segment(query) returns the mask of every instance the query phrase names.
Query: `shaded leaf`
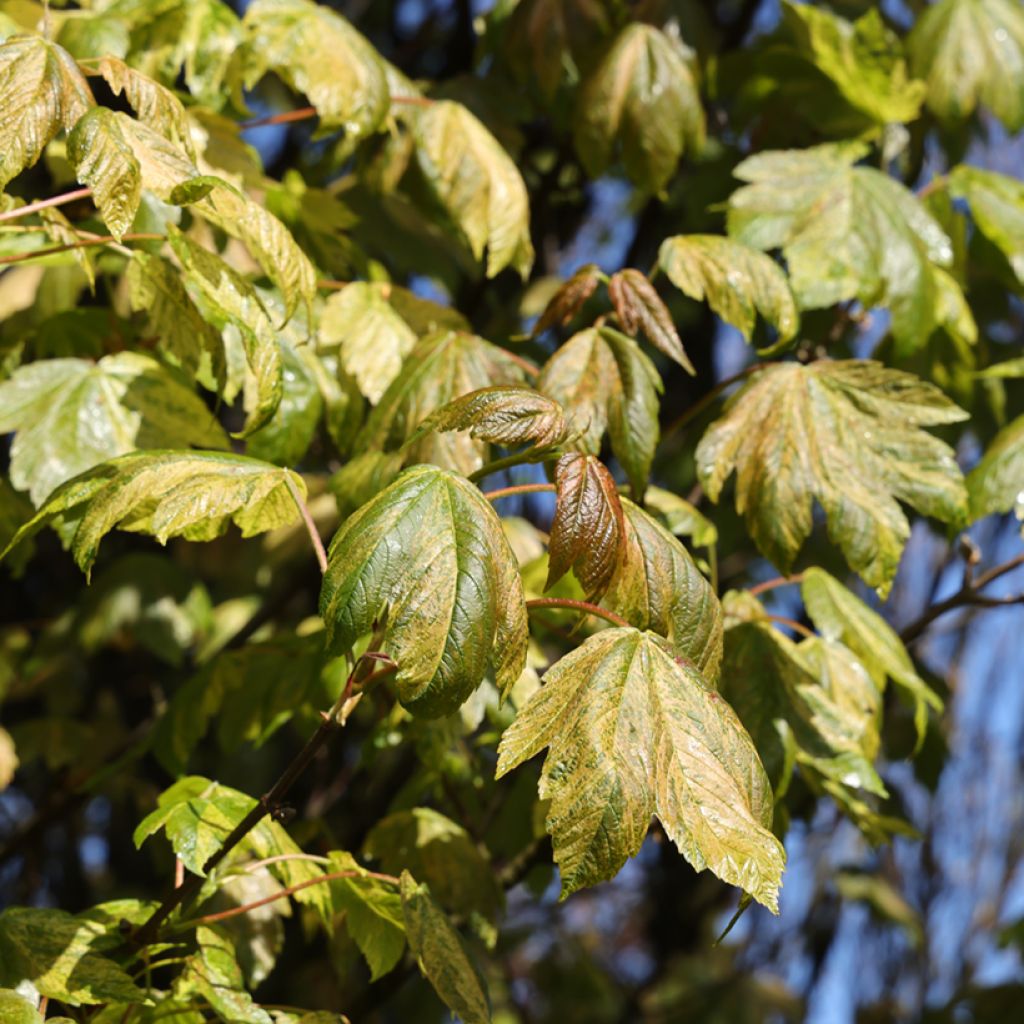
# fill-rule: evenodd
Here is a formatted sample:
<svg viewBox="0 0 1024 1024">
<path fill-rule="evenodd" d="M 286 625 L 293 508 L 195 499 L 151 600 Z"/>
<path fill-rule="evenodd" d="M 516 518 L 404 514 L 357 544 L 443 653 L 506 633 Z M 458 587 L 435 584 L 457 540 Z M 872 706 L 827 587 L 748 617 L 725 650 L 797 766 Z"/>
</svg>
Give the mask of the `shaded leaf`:
<svg viewBox="0 0 1024 1024">
<path fill-rule="evenodd" d="M 967 483 L 970 505 L 970 517 L 972 521 L 993 513 L 1005 513 L 1014 510 L 1018 517 L 1024 519 L 1024 416 L 1020 416 L 1001 429 L 985 451 L 981 459 L 968 475 Z"/>
<path fill-rule="evenodd" d="M 694 73 L 680 43 L 650 24 L 632 23 L 625 27 L 579 91 L 573 138 L 581 161 L 591 178 L 603 174 L 619 151 L 628 177 L 649 192 L 661 192 L 672 175 L 684 151 L 698 149 L 703 145 L 705 125 Z"/>
<path fill-rule="evenodd" d="M 908 48 L 914 73 L 927 82 L 927 105 L 939 117 L 948 120 L 962 120 L 969 116 L 979 104 L 987 106 L 1012 133 L 1024 126 L 1024 11 L 1012 0 L 940 0 L 921 12 L 908 38 Z"/>
<path fill-rule="evenodd" d="M 133 450 L 173 446 L 227 447 L 227 438 L 214 417 L 187 386 L 153 358 L 136 352 L 123 352 L 103 357 L 96 363 L 83 359 L 48 359 L 22 366 L 0 386 L 0 433 L 16 431 L 11 450 L 11 482 L 19 489 L 29 490 L 37 506 L 60 484 L 102 462 Z"/>
<path fill-rule="evenodd" d="M 461 477 L 437 467 L 422 465 L 408 470 L 343 524 L 332 541 L 320 599 L 320 613 L 327 625 L 329 650 L 343 654 L 387 615 L 382 649 L 397 662 L 397 687 L 401 703 L 418 714 L 434 718 L 455 711 L 479 685 L 492 661 L 498 688 L 505 690 L 516 682 L 525 663 L 527 635 L 526 611 L 519 569 L 494 511 L 478 490 Z"/>
<path fill-rule="evenodd" d="M 565 326 L 573 319 L 596 289 L 601 277 L 601 272 L 596 264 L 590 263 L 579 267 L 551 298 L 534 325 L 530 335 L 533 337 L 554 326 Z"/>
<path fill-rule="evenodd" d="M 589 598 L 595 598 L 604 593 L 617 569 L 626 534 L 624 514 L 615 481 L 596 456 L 582 454 L 565 454 L 555 464 L 556 506 L 550 532 L 548 577 L 545 589 L 549 588 L 571 569 Z"/>
<path fill-rule="evenodd" d="M 246 537 L 293 523 L 300 517 L 287 481 L 304 497 L 306 485 L 297 474 L 247 457 L 213 452 L 138 451 L 101 464 L 62 485 L 18 532 L 3 553 L 56 517 L 75 525 L 70 546 L 77 565 L 88 574 L 103 536 L 113 528 L 152 534 L 162 543 L 171 537 L 182 536 L 193 541 L 210 540 L 222 534 L 233 521 Z"/>
<path fill-rule="evenodd" d="M 899 502 L 946 522 L 958 523 L 964 518 L 966 493 L 952 449 L 919 428 L 959 421 L 966 415 L 936 388 L 909 374 L 867 360 L 819 361 L 808 365 L 776 364 L 754 374 L 727 403 L 724 416 L 711 425 L 696 450 L 699 476 L 710 499 L 716 502 L 730 473 L 737 471 L 736 506 L 760 550 L 786 573 L 812 529 L 812 507 L 815 499 L 825 511 L 830 537 L 865 581 L 883 593 L 889 588 L 911 528 Z"/>
<path fill-rule="evenodd" d="M 653 286 L 644 274 L 632 268 L 626 268 L 613 275 L 608 284 L 608 293 L 620 322 L 626 332 L 634 337 L 641 328 L 649 341 L 658 349 L 694 376 L 696 371 L 685 352 L 669 311 Z"/>
<path fill-rule="evenodd" d="M 691 504 L 680 496 L 661 488 L 652 486 L 647 489 L 645 496 L 645 505 L 658 521 L 674 535 L 690 537 L 696 546 L 707 547 L 717 543 L 718 531 L 714 524 L 704 516 Z"/>
<path fill-rule="evenodd" d="M 742 888 L 775 913 L 784 860 L 784 849 L 770 831 L 773 813 L 771 789 L 750 738 L 729 706 L 691 668 L 674 660 L 654 636 L 632 629 L 613 628 L 594 635 L 548 670 L 542 686 L 503 735 L 499 749 L 498 777 L 549 746 L 540 782 L 540 798 L 550 800 L 547 821 L 561 873 L 563 898 L 583 886 L 611 878 L 639 850 L 653 813 L 690 863 Z"/>
<path fill-rule="evenodd" d="M 975 167 L 958 165 L 949 174 L 949 189 L 952 195 L 968 202 L 975 225 L 1004 254 L 1019 282 L 1024 285 L 1024 184 L 1016 178 Z"/>
<path fill-rule="evenodd" d="M 664 240 L 659 251 L 659 265 L 671 282 L 690 298 L 708 302 L 712 310 L 726 322 L 738 329 L 748 341 L 752 339 L 757 313 L 777 329 L 779 343 L 784 344 L 794 337 L 799 327 L 799 316 L 794 298 L 784 272 L 771 258 L 757 250 L 727 238 L 713 235 L 680 235 Z"/>
<path fill-rule="evenodd" d="M 61 47 L 37 35 L 17 35 L 0 43 L 0 93 L 4 98 L 0 111 L 0 190 L 23 170 L 37 162 L 46 146 L 62 128 L 68 133 L 95 102 L 87 83 L 72 57 Z"/>
<path fill-rule="evenodd" d="M 444 1003 L 467 1024 L 487 1024 L 491 1020 L 489 1000 L 485 981 L 470 958 L 462 939 L 432 898 L 428 887 L 416 883 L 408 871 L 403 871 L 401 878 L 401 898 L 408 941 L 422 974 L 431 984 Z"/>
</svg>

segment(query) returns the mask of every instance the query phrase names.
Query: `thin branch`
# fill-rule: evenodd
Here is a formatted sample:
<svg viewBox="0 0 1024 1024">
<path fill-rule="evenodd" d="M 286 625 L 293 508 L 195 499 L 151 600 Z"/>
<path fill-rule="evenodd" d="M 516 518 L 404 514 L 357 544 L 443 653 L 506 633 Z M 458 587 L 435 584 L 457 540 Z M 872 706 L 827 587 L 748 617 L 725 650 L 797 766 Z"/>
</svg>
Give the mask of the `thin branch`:
<svg viewBox="0 0 1024 1024">
<path fill-rule="evenodd" d="M 540 369 L 533 363 L 529 360 L 517 354 L 505 349 L 503 354 L 519 366 L 526 374 L 532 378 L 537 378 L 540 373 Z"/>
<path fill-rule="evenodd" d="M 738 373 L 718 383 L 712 388 L 700 399 L 688 408 L 662 432 L 662 441 L 680 430 L 709 407 L 726 389 L 755 372 L 765 368 L 766 363 L 754 363 Z"/>
<path fill-rule="evenodd" d="M 490 491 L 484 492 L 482 496 L 492 502 L 507 497 L 522 494 L 552 492 L 556 490 L 555 485 L 547 483 L 536 483 L 515 485 Z"/>
<path fill-rule="evenodd" d="M 757 584 L 747 590 L 747 593 L 754 596 L 770 590 L 789 585 L 793 585 L 802 583 L 804 578 L 804 574 L 801 573 L 790 576 L 780 576 Z"/>
<path fill-rule="evenodd" d="M 294 894 L 309 887 L 347 878 L 369 878 L 395 885 L 400 885 L 400 879 L 395 876 L 376 872 L 348 869 L 324 874 L 316 878 L 307 880 L 285 888 L 269 896 L 253 902 L 218 912 L 182 921 L 175 925 L 173 930 L 177 932 L 235 917 Z"/>
<path fill-rule="evenodd" d="M 493 461 L 486 464 L 467 477 L 472 482 L 477 482 L 501 470 L 523 464 L 534 464 L 554 460 L 560 457 L 562 453 L 558 451 L 547 451 L 539 452 L 533 449 L 528 449 Z"/>
<path fill-rule="evenodd" d="M 813 638 L 817 635 L 810 629 L 801 623 L 797 621 L 787 617 L 770 614 L 765 617 L 773 622 L 790 628 L 804 636 L 809 638 Z"/>
<path fill-rule="evenodd" d="M 92 194 L 91 188 L 85 187 L 52 197 L 35 201 L 0 214 L 0 222 L 18 219 L 48 208 L 64 205 L 80 199 L 89 198 Z"/>
<path fill-rule="evenodd" d="M 972 572 L 978 557 L 968 557 L 961 588 L 948 598 L 933 605 L 918 618 L 902 630 L 900 635 L 904 643 L 910 643 L 919 638 L 933 621 L 950 611 L 965 607 L 993 608 L 1024 604 L 1024 593 L 998 597 L 987 597 L 980 592 L 984 587 L 1024 564 L 1024 554 L 1021 554 L 975 577 Z"/>
<path fill-rule="evenodd" d="M 322 575 L 326 574 L 328 565 L 327 554 L 317 528 L 308 507 L 299 492 L 290 473 L 286 472 L 285 477 L 286 485 L 300 513 L 313 546 Z"/>
<path fill-rule="evenodd" d="M 251 873 L 270 864 L 291 861 L 305 861 L 327 865 L 331 864 L 330 858 L 304 853 L 293 853 L 291 854 L 280 854 L 264 858 L 245 865 L 244 872 Z"/>
<path fill-rule="evenodd" d="M 254 119 L 240 123 L 239 128 L 243 130 L 273 125 L 292 123 L 310 119 L 318 116 L 317 108 L 311 106 L 300 108 Z M 395 104 L 422 106 L 431 106 L 435 101 L 425 97 L 403 96 L 391 96 L 391 102 Z"/>
<path fill-rule="evenodd" d="M 630 622 L 615 613 L 588 602 L 565 598 L 537 598 L 526 601 L 527 610 L 543 608 L 560 608 L 578 611 L 599 617 L 619 627 L 630 627 Z"/>
<path fill-rule="evenodd" d="M 319 279 L 317 282 L 317 287 L 326 290 L 333 290 L 340 291 L 349 285 L 352 282 L 330 279 Z"/>
<path fill-rule="evenodd" d="M 130 233 L 122 236 L 120 240 L 110 235 L 103 236 L 93 235 L 78 241 L 42 249 L 7 256 L 0 258 L 0 265 L 6 265 L 20 263 L 76 249 L 100 245 L 110 245 L 117 248 L 124 253 L 130 253 L 130 250 L 120 245 L 121 241 L 165 240 L 165 235 L 153 233 Z"/>
</svg>

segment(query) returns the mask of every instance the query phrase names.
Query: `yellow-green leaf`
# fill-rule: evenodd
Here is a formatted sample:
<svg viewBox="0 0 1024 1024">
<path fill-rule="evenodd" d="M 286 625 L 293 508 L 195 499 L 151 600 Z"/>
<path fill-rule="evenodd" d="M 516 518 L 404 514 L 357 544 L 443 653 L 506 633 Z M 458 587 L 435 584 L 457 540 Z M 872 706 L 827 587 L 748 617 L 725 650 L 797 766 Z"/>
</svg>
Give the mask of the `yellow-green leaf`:
<svg viewBox="0 0 1024 1024">
<path fill-rule="evenodd" d="M 1015 511 L 1019 519 L 1024 519 L 1024 416 L 1020 416 L 1001 429 L 985 451 L 981 459 L 968 475 L 967 484 L 970 502 L 970 517 L 972 521 L 993 513 L 1003 513 Z"/>
<path fill-rule="evenodd" d="M 953 196 L 966 200 L 970 207 L 972 217 L 979 230 L 1003 253 L 1020 283 L 1024 285 L 1024 184 L 1018 179 L 996 172 L 959 164 L 949 174 L 949 189 Z"/>
<path fill-rule="evenodd" d="M 562 898 L 584 886 L 610 878 L 639 850 L 652 815 L 656 815 L 675 844 L 696 870 L 708 869 L 776 912 L 785 854 L 770 830 L 773 814 L 772 792 L 754 745 L 731 708 L 691 668 L 675 660 L 654 636 L 631 628 L 613 628 L 594 635 L 548 670 L 542 688 L 533 696 L 504 735 L 499 748 L 498 777 L 549 747 L 540 781 L 540 796 L 550 802 L 546 821 L 562 876 Z"/>
</svg>

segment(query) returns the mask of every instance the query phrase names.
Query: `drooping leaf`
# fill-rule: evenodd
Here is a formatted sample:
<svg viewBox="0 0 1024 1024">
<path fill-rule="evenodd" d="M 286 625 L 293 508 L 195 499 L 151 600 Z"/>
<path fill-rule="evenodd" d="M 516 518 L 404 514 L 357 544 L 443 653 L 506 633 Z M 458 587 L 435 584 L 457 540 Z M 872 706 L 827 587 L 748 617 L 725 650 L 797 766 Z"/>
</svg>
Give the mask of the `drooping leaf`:
<svg viewBox="0 0 1024 1024">
<path fill-rule="evenodd" d="M 777 329 L 779 343 L 784 344 L 794 338 L 799 326 L 799 316 L 794 298 L 785 274 L 774 260 L 757 250 L 725 237 L 710 235 L 681 235 L 664 240 L 659 251 L 659 265 L 671 282 L 690 298 L 706 302 L 724 321 L 736 327 L 750 342 L 758 313 Z"/>
<path fill-rule="evenodd" d="M 60 484 L 102 462 L 133 450 L 177 446 L 227 447 L 227 437 L 211 413 L 185 384 L 151 357 L 133 351 L 104 356 L 97 364 L 85 359 L 47 359 L 21 367 L 0 386 L 0 433 L 16 431 L 11 450 L 11 480 L 16 488 L 28 490 L 37 506 Z"/>
<path fill-rule="evenodd" d="M 399 963 L 406 945 L 404 917 L 401 898 L 394 885 L 367 876 L 365 871 L 348 852 L 332 851 L 329 856 L 331 863 L 330 872 L 353 871 L 358 877 L 339 879 L 331 882 L 331 895 L 336 912 L 344 915 L 345 927 L 365 958 L 370 968 L 372 982 L 390 972 Z"/>
<path fill-rule="evenodd" d="M 721 607 L 713 589 L 680 542 L 645 511 L 626 499 L 621 499 L 624 515 L 624 535 L 616 569 L 602 604 L 626 618 L 636 628 L 649 630 L 666 638 L 674 654 L 692 663 L 703 678 L 712 683 L 717 679 L 722 656 L 723 617 Z"/>
<path fill-rule="evenodd" d="M 113 528 L 152 534 L 162 543 L 177 535 L 195 541 L 212 539 L 222 534 L 233 521 L 246 537 L 294 523 L 300 516 L 287 481 L 304 497 L 306 486 L 299 475 L 254 459 L 217 452 L 139 451 L 105 462 L 72 479 L 53 492 L 34 517 L 20 529 L 2 554 L 57 516 L 76 524 L 70 546 L 78 567 L 88 574 L 103 536 Z"/>
<path fill-rule="evenodd" d="M 942 701 L 916 671 L 911 659 L 898 635 L 885 620 L 822 568 L 813 567 L 805 572 L 801 590 L 807 612 L 822 636 L 831 641 L 839 641 L 852 651 L 868 670 L 880 690 L 888 677 L 915 706 L 915 721 L 920 742 L 926 731 L 928 707 L 941 712 L 943 705 Z"/>
<path fill-rule="evenodd" d="M 1024 519 L 1024 415 L 1014 420 L 999 431 L 976 466 L 972 469 L 967 478 L 967 486 L 970 503 L 970 517 L 972 521 L 993 513 L 1005 513 L 1014 510 L 1019 519 Z"/>
<path fill-rule="evenodd" d="M 862 144 L 824 145 L 804 150 L 765 152 L 745 159 L 733 173 L 748 184 L 735 191 L 729 201 L 728 230 L 735 240 L 761 250 L 782 249 L 796 300 L 802 309 L 822 308 L 855 298 L 867 307 L 884 306 L 891 310 L 893 335 L 900 353 L 909 353 L 921 347 L 941 321 L 939 298 L 943 285 L 936 282 L 936 269 L 951 266 L 952 242 L 917 197 L 888 175 L 871 167 L 853 165 L 866 153 Z"/>
<path fill-rule="evenodd" d="M 593 328 L 577 333 L 555 352 L 545 365 L 537 382 L 538 390 L 559 402 L 572 417 L 574 424 L 583 432 L 575 443 L 580 450 L 594 455 L 599 454 L 602 436 L 608 431 L 613 451 L 628 475 L 634 496 L 642 496 L 659 437 L 658 412 L 661 381 L 656 369 L 631 338 L 607 327 Z"/>
<path fill-rule="evenodd" d="M 331 543 L 328 568 L 321 591 L 320 612 L 327 625 L 329 650 L 342 654 L 387 616 L 382 649 L 397 662 L 396 684 L 402 704 L 418 714 L 434 717 L 455 711 L 482 681 L 490 661 L 500 690 L 515 684 L 525 663 L 527 634 L 526 611 L 518 566 L 493 509 L 476 488 L 457 475 L 434 466 L 421 465 L 408 470 L 343 524 Z"/>
<path fill-rule="evenodd" d="M 571 569 L 589 598 L 600 597 L 607 588 L 619 564 L 620 552 L 626 538 L 626 527 L 622 505 L 614 479 L 596 456 L 582 454 L 565 454 L 555 465 L 556 505 L 550 532 L 548 577 L 545 589 L 549 588 Z"/>
<path fill-rule="evenodd" d="M 658 487 L 648 487 L 645 496 L 645 505 L 658 521 L 674 535 L 690 537 L 695 546 L 706 547 L 717 543 L 718 533 L 716 526 L 688 501 L 673 493 Z"/>
<path fill-rule="evenodd" d="M 451 1011 L 468 1024 L 489 1024 L 491 1016 L 486 983 L 470 957 L 461 937 L 434 901 L 426 885 L 417 883 L 408 871 L 403 871 L 401 877 L 401 900 L 409 945 L 421 972 Z"/>
<path fill-rule="evenodd" d="M 46 146 L 62 128 L 68 133 L 95 102 L 87 83 L 72 57 L 61 47 L 37 35 L 19 35 L 0 42 L 0 95 L 4 96 L 0 110 L 0 191 L 23 170 L 37 162 Z"/>
<path fill-rule="evenodd" d="M 412 445 L 429 432 L 468 431 L 471 438 L 506 447 L 527 443 L 538 448 L 550 447 L 565 440 L 569 432 L 562 408 L 553 400 L 530 388 L 508 385 L 497 385 L 477 390 L 457 398 L 438 409 L 424 420 L 406 443 Z"/>
<path fill-rule="evenodd" d="M 400 448 L 426 417 L 451 400 L 484 387 L 497 384 L 521 384 L 524 379 L 522 370 L 505 351 L 472 334 L 442 329 L 421 339 L 407 358 L 403 371 L 392 383 L 368 418 L 357 444 L 359 452 Z M 406 452 L 406 461 L 431 463 L 469 475 L 483 466 L 488 446 L 466 434 L 429 434 Z"/>
<path fill-rule="evenodd" d="M 628 177 L 649 192 L 660 192 L 667 184 L 685 150 L 697 150 L 703 145 L 705 125 L 694 72 L 681 44 L 652 25 L 635 22 L 625 27 L 579 91 L 574 128 L 575 147 L 587 172 L 595 178 L 605 171 L 619 152 Z"/>
<path fill-rule="evenodd" d="M 72 1006 L 88 1005 L 113 1001 L 142 1002 L 146 997 L 121 967 L 93 948 L 104 932 L 102 925 L 77 918 L 61 910 L 23 907 L 12 907 L 0 913 L 0 986 L 13 988 L 26 979 L 44 996 Z"/>
<path fill-rule="evenodd" d="M 949 187 L 951 194 L 968 202 L 975 225 L 1004 254 L 1019 282 L 1024 284 L 1024 183 L 1015 178 L 992 171 L 959 164 L 949 174 Z"/>
<path fill-rule="evenodd" d="M 908 38 L 908 48 L 914 73 L 925 80 L 928 88 L 927 101 L 929 108 L 942 119 L 955 121 L 967 118 L 979 104 L 988 107 L 1012 133 L 1024 126 L 1024 10 L 1012 0 L 940 0 L 921 13 Z"/>
<path fill-rule="evenodd" d="M 596 289 L 602 275 L 596 264 L 589 263 L 578 268 L 573 274 L 558 290 L 547 304 L 531 331 L 533 337 L 554 326 L 565 326 L 573 319 Z"/>
<path fill-rule="evenodd" d="M 533 263 L 534 253 L 529 230 L 529 200 L 525 185 L 517 167 L 501 145 L 476 117 L 463 104 L 440 99 L 423 108 L 417 108 L 411 118 L 417 164 L 428 188 L 465 241 L 476 260 L 480 261 L 487 254 L 486 274 L 492 278 L 507 266 L 513 268 L 525 279 Z"/>
<path fill-rule="evenodd" d="M 627 334 L 635 336 L 640 329 L 654 346 L 694 376 L 696 371 L 685 352 L 681 340 L 665 304 L 644 274 L 632 268 L 626 268 L 613 275 L 608 283 L 608 293 L 620 322 Z"/>
<path fill-rule="evenodd" d="M 503 736 L 499 749 L 498 777 L 549 746 L 541 777 L 540 796 L 550 801 L 547 820 L 561 874 L 563 898 L 583 886 L 610 878 L 639 850 L 653 813 L 690 863 L 740 887 L 775 912 L 784 861 L 783 847 L 770 832 L 773 812 L 771 789 L 751 740 L 730 707 L 691 668 L 675 660 L 654 636 L 632 629 L 613 628 L 592 636 L 548 670 L 543 684 Z"/>
<path fill-rule="evenodd" d="M 244 22 L 248 35 L 245 51 L 246 85 L 251 87 L 268 71 L 273 71 L 297 91 L 306 95 L 315 108 L 323 128 L 343 128 L 352 141 L 378 130 L 387 114 L 390 102 L 384 64 L 374 48 L 347 20 L 325 6 L 305 0 L 256 0 L 247 7 Z"/>
<path fill-rule="evenodd" d="M 899 501 L 945 522 L 960 523 L 966 512 L 966 491 L 951 448 L 919 428 L 959 421 L 966 415 L 936 388 L 905 372 L 887 369 L 872 360 L 819 361 L 808 365 L 778 363 L 754 374 L 727 404 L 724 416 L 710 426 L 697 448 L 698 473 L 709 497 L 716 502 L 730 473 L 737 471 L 736 504 L 760 550 L 787 573 L 812 527 L 812 507 L 815 499 L 825 511 L 830 537 L 865 581 L 883 593 L 889 589 L 910 530 Z"/>
<path fill-rule="evenodd" d="M 322 346 L 340 346 L 340 360 L 345 369 L 358 383 L 363 394 L 374 404 L 379 402 L 387 388 L 399 376 L 403 361 L 416 344 L 417 335 L 387 300 L 390 290 L 390 285 L 365 282 L 352 282 L 327 300 L 321 317 L 319 337 Z"/>
</svg>

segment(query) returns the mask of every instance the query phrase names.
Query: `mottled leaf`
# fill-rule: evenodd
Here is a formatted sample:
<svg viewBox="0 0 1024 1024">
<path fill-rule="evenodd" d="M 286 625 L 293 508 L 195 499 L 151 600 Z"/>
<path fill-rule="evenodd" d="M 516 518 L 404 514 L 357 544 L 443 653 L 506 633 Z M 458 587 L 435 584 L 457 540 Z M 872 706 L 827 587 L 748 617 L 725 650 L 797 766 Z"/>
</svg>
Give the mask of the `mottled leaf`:
<svg viewBox="0 0 1024 1024">
<path fill-rule="evenodd" d="M 503 736 L 499 749 L 498 777 L 549 746 L 540 782 L 540 797 L 550 801 L 546 820 L 561 872 L 563 898 L 581 887 L 610 878 L 640 849 L 652 815 L 657 815 L 668 835 L 696 870 L 709 869 L 726 882 L 739 886 L 776 913 L 785 854 L 770 830 L 773 814 L 772 791 L 750 738 L 731 709 L 692 668 L 673 659 L 657 638 L 634 629 L 614 628 L 592 636 L 548 670 L 543 684 Z"/>
<path fill-rule="evenodd" d="M 774 260 L 757 250 L 727 238 L 713 235 L 681 235 L 664 240 L 659 251 L 659 265 L 671 282 L 690 298 L 708 302 L 712 310 L 726 322 L 738 329 L 748 341 L 752 339 L 757 313 L 776 327 L 779 342 L 783 344 L 793 339 L 799 327 L 799 316 L 794 298 L 785 274 Z"/>
<path fill-rule="evenodd" d="M 423 465 L 410 469 L 346 521 L 332 540 L 319 609 L 327 626 L 330 651 L 345 652 L 387 615 L 382 649 L 397 662 L 397 687 L 402 704 L 419 714 L 434 717 L 454 712 L 479 685 L 492 661 L 498 686 L 504 691 L 517 680 L 525 663 L 527 628 L 523 591 L 517 564 L 494 511 L 478 490 L 459 476 L 436 467 Z"/>
<path fill-rule="evenodd" d="M 596 264 L 590 263 L 578 268 L 574 273 L 557 291 L 547 304 L 531 331 L 532 338 L 553 326 L 565 326 L 573 319 L 596 289 L 601 277 L 601 272 Z"/>
<path fill-rule="evenodd" d="M 697 448 L 698 473 L 709 497 L 716 502 L 730 473 L 737 471 L 736 504 L 760 550 L 787 573 L 812 528 L 813 502 L 818 501 L 827 516 L 829 536 L 865 581 L 884 594 L 892 583 L 910 528 L 900 502 L 945 522 L 960 523 L 966 512 L 966 491 L 951 448 L 919 428 L 964 420 L 965 414 L 933 386 L 911 375 L 870 361 L 849 360 L 775 364 L 755 373 L 727 404 L 724 416 L 710 426 Z"/>
<path fill-rule="evenodd" d="M 693 68 L 680 42 L 652 25 L 636 22 L 626 25 L 579 91 L 574 127 L 575 147 L 588 174 L 595 178 L 605 171 L 619 152 L 628 177 L 649 192 L 659 192 L 666 186 L 685 150 L 698 150 L 703 144 L 705 125 Z"/>
<path fill-rule="evenodd" d="M 645 275 L 634 269 L 626 268 L 613 275 L 608 283 L 608 293 L 620 322 L 626 333 L 635 336 L 640 329 L 654 346 L 685 369 L 693 376 L 696 372 L 686 353 L 667 307 Z"/>
</svg>

